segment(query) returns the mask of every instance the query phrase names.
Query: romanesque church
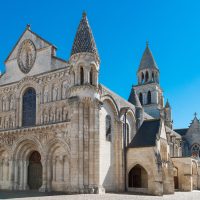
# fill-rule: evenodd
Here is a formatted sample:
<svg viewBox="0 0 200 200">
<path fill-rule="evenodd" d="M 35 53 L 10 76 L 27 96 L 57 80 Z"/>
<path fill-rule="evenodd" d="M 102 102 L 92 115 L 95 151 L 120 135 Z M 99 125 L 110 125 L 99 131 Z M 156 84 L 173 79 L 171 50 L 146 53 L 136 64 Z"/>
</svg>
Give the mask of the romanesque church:
<svg viewBox="0 0 200 200">
<path fill-rule="evenodd" d="M 29 24 L 26 28 L 6 59 L 5 64 L 5 71 L 0 78 L 0 189 L 17 190 L 61 191 L 68 193 L 80 193 L 129 192 L 137 192 L 154 195 L 173 194 L 175 190 L 186 191 L 192 191 L 200 188 L 199 170 L 200 144 L 200 124 L 196 114 L 189 128 L 174 130 L 173 127 L 171 106 L 168 101 L 164 102 L 162 89 L 159 82 L 160 72 L 148 44 L 147 44 L 141 59 L 137 73 L 138 83 L 134 84 L 130 91 L 129 100 L 125 99 L 116 94 L 99 82 L 100 59 L 93 35 L 85 12 L 82 17 L 75 36 L 69 60 L 64 60 L 56 56 L 56 47 L 32 31 Z"/>
</svg>

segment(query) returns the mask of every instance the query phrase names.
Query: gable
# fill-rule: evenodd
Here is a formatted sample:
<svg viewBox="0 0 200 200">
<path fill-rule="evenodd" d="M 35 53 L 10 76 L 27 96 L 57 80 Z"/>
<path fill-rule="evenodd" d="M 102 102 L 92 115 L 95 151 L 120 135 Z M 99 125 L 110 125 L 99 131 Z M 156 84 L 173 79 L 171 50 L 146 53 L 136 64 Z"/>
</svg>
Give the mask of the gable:
<svg viewBox="0 0 200 200">
<path fill-rule="evenodd" d="M 38 35 L 32 31 L 31 32 L 30 28 L 26 28 L 24 32 L 22 34 L 17 42 L 14 46 L 13 48 L 6 59 L 5 62 L 6 64 L 6 62 L 16 58 L 17 56 L 18 50 L 21 44 L 24 40 L 29 39 L 32 41 L 34 41 L 34 45 L 35 45 L 37 50 L 51 46 L 54 46 L 52 47 L 56 48 L 55 46 L 44 39 L 42 38 Z"/>
<path fill-rule="evenodd" d="M 35 33 L 30 30 L 30 28 L 26 28 L 26 29 L 23 33 L 5 61 L 5 73 L 1 76 L 0 81 L 0 85 L 11 84 L 9 83 L 17 82 L 28 76 L 32 76 L 47 72 L 53 71 L 57 69 L 63 68 L 67 66 L 67 62 L 63 60 L 56 57 L 55 55 L 56 51 L 56 47 L 52 44 L 48 42 Z"/>
</svg>

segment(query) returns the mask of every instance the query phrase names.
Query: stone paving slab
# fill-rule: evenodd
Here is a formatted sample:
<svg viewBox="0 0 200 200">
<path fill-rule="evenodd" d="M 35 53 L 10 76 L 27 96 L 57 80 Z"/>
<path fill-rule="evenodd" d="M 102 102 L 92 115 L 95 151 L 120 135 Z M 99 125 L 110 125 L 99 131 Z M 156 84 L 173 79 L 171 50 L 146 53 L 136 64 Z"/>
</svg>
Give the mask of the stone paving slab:
<svg viewBox="0 0 200 200">
<path fill-rule="evenodd" d="M 34 193 L 27 192 L 23 193 L 24 192 L 17 192 L 8 194 L 2 193 L 0 190 L 0 199 L 4 199 L 21 200 L 200 200 L 200 193 L 199 191 L 187 192 L 177 192 L 173 195 L 165 195 L 161 197 L 155 196 L 140 195 L 132 194 L 106 194 L 102 195 L 86 194 L 68 195 L 52 193 L 43 193 L 35 192 L 35 196 L 34 197 Z M 29 197 L 26 196 L 29 195 Z"/>
</svg>

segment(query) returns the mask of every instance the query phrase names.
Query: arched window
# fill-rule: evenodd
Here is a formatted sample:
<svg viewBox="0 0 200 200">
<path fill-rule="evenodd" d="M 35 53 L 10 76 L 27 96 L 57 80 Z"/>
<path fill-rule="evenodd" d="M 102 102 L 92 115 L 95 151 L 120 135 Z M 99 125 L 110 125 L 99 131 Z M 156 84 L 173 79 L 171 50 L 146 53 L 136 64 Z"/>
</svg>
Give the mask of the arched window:
<svg viewBox="0 0 200 200">
<path fill-rule="evenodd" d="M 143 104 L 143 96 L 141 92 L 139 95 L 139 99 L 142 106 Z"/>
<path fill-rule="evenodd" d="M 148 188 L 148 175 L 146 171 L 142 166 L 138 165 L 137 165 L 131 169 L 128 175 L 129 180 L 128 181 L 128 187 L 143 188 Z"/>
<path fill-rule="evenodd" d="M 191 149 L 192 157 L 196 158 L 200 157 L 200 146 L 198 144 L 194 144 Z"/>
<path fill-rule="evenodd" d="M 106 117 L 106 139 L 107 141 L 111 141 L 111 117 L 112 116 L 108 115 Z"/>
<path fill-rule="evenodd" d="M 80 69 L 80 84 L 83 85 L 84 83 L 84 71 L 82 66 Z"/>
<path fill-rule="evenodd" d="M 148 91 L 147 98 L 147 104 L 151 104 L 151 93 L 152 92 Z"/>
<path fill-rule="evenodd" d="M 144 73 L 142 71 L 141 76 L 141 82 L 144 83 Z"/>
<path fill-rule="evenodd" d="M 154 73 L 153 71 L 152 73 L 152 81 L 154 81 L 155 80 Z"/>
<path fill-rule="evenodd" d="M 147 82 L 149 78 L 149 74 L 150 73 L 146 72 L 145 77 L 145 82 Z"/>
<path fill-rule="evenodd" d="M 36 93 L 34 89 L 32 88 L 28 88 L 25 92 L 23 96 L 22 111 L 22 126 L 31 126 L 35 125 L 36 119 Z"/>
<path fill-rule="evenodd" d="M 90 84 L 93 85 L 93 69 L 91 67 L 90 74 Z"/>
</svg>

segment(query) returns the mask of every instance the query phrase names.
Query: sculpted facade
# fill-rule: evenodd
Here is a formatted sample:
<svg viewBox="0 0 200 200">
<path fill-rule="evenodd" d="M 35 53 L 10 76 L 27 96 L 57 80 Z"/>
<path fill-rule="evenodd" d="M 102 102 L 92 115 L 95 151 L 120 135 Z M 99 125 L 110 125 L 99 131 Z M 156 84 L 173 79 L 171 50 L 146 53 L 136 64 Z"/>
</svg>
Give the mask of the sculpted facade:
<svg viewBox="0 0 200 200">
<path fill-rule="evenodd" d="M 98 82 L 99 76 L 100 60 L 94 39 L 85 13 L 84 12 L 74 40 L 69 62 L 56 57 L 56 47 L 42 38 L 27 27 L 9 55 L 5 61 L 6 69 L 0 78 L 0 189 L 21 190 L 62 191 L 72 193 L 95 193 L 131 191 L 157 195 L 172 193 L 177 189 L 188 191 L 199 188 L 199 167 L 198 160 L 193 157 L 183 157 L 183 138 L 173 128 L 171 109 L 168 101 L 164 107 L 163 93 L 159 83 L 159 70 L 147 45 L 137 73 L 139 83 L 132 88 L 128 101 L 119 96 Z"/>
</svg>

